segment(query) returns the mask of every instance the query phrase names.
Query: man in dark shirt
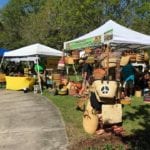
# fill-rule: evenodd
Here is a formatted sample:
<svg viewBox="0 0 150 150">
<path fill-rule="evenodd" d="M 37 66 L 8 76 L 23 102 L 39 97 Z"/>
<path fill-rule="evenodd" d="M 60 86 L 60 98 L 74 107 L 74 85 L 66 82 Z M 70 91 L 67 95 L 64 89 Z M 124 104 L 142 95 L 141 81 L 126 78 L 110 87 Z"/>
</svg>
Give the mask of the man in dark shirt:
<svg viewBox="0 0 150 150">
<path fill-rule="evenodd" d="M 92 72 L 93 70 L 91 65 L 87 63 L 86 59 L 87 61 L 87 58 L 85 58 L 83 59 L 82 70 L 82 77 L 83 79 L 82 88 L 79 93 L 79 95 L 82 95 L 83 93 L 87 88 L 89 85 L 91 75 L 92 77 Z"/>
<path fill-rule="evenodd" d="M 123 86 L 125 94 L 125 96 L 129 96 L 133 95 L 134 91 L 134 86 L 135 74 L 135 70 L 133 66 L 132 66 L 130 62 L 128 64 L 122 67 L 122 74 Z"/>
</svg>

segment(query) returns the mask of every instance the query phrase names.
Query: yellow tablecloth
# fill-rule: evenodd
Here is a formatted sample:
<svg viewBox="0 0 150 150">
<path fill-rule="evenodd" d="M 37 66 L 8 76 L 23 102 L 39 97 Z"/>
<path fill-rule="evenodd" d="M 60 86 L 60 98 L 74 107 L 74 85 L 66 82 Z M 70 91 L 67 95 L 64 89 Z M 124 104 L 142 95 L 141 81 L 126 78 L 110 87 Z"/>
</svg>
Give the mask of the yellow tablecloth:
<svg viewBox="0 0 150 150">
<path fill-rule="evenodd" d="M 25 88 L 27 88 L 31 89 L 33 86 L 35 82 L 35 79 L 31 77 L 17 77 L 7 76 L 5 77 L 6 79 L 6 89 L 13 90 L 21 90 Z"/>
</svg>

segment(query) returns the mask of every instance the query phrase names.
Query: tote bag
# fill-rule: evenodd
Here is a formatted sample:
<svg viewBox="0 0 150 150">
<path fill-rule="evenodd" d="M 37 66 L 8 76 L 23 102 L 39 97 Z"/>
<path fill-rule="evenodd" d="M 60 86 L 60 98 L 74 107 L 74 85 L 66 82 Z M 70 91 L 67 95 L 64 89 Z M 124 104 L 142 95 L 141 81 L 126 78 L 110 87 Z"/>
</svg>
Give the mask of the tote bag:
<svg viewBox="0 0 150 150">
<path fill-rule="evenodd" d="M 115 81 L 108 81 L 104 80 L 106 81 L 101 80 L 98 80 L 94 81 L 92 86 L 94 87 L 96 93 L 99 97 L 106 98 L 114 98 L 116 96 L 117 88 L 117 82 Z"/>
<path fill-rule="evenodd" d="M 122 105 L 120 104 L 115 104 L 111 105 L 103 104 L 102 107 L 102 120 L 104 124 L 110 124 L 121 123 L 122 121 Z"/>
</svg>

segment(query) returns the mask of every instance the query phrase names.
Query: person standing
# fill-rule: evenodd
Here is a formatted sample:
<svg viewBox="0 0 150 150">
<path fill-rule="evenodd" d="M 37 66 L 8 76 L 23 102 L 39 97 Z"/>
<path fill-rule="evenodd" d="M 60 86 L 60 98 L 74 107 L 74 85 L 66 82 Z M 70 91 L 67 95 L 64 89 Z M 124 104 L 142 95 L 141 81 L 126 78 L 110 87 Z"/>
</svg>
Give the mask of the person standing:
<svg viewBox="0 0 150 150">
<path fill-rule="evenodd" d="M 131 63 L 130 62 L 129 60 L 128 64 L 122 67 L 121 73 L 123 84 L 124 92 L 125 96 L 129 96 L 127 97 L 133 96 L 134 92 L 134 88 L 135 74 L 135 70 Z"/>
<path fill-rule="evenodd" d="M 38 82 L 41 82 L 41 87 L 43 90 L 43 87 L 46 82 L 46 70 L 45 66 L 39 63 L 40 64 L 35 64 L 34 67 L 34 69 L 38 77 Z"/>
<path fill-rule="evenodd" d="M 82 83 L 82 87 L 80 91 L 79 92 L 80 97 L 84 92 L 84 90 L 85 92 L 87 88 L 88 88 L 91 81 L 90 80 L 92 75 L 93 69 L 91 65 L 87 62 L 87 57 L 85 58 L 83 58 L 82 67 L 82 76 L 83 80 Z"/>
</svg>

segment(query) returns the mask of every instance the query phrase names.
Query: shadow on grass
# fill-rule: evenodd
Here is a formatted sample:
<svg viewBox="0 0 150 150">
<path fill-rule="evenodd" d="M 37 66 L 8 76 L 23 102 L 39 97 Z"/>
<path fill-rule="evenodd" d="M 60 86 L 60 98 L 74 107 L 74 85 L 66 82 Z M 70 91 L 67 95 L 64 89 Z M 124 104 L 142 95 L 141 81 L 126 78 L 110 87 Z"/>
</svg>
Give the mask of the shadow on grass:
<svg viewBox="0 0 150 150">
<path fill-rule="evenodd" d="M 126 111 L 124 116 L 123 119 L 123 120 L 127 120 L 134 123 L 136 122 L 138 124 L 132 124 L 130 125 L 134 125 L 131 127 L 131 131 L 133 134 L 129 136 L 126 136 L 122 137 L 122 141 L 126 144 L 129 145 L 129 149 L 134 150 L 149 150 L 150 148 L 150 104 L 146 104 L 142 105 L 130 106 L 133 108 L 129 110 L 131 111 Z M 137 127 L 136 125 L 137 125 L 139 126 Z"/>
</svg>

